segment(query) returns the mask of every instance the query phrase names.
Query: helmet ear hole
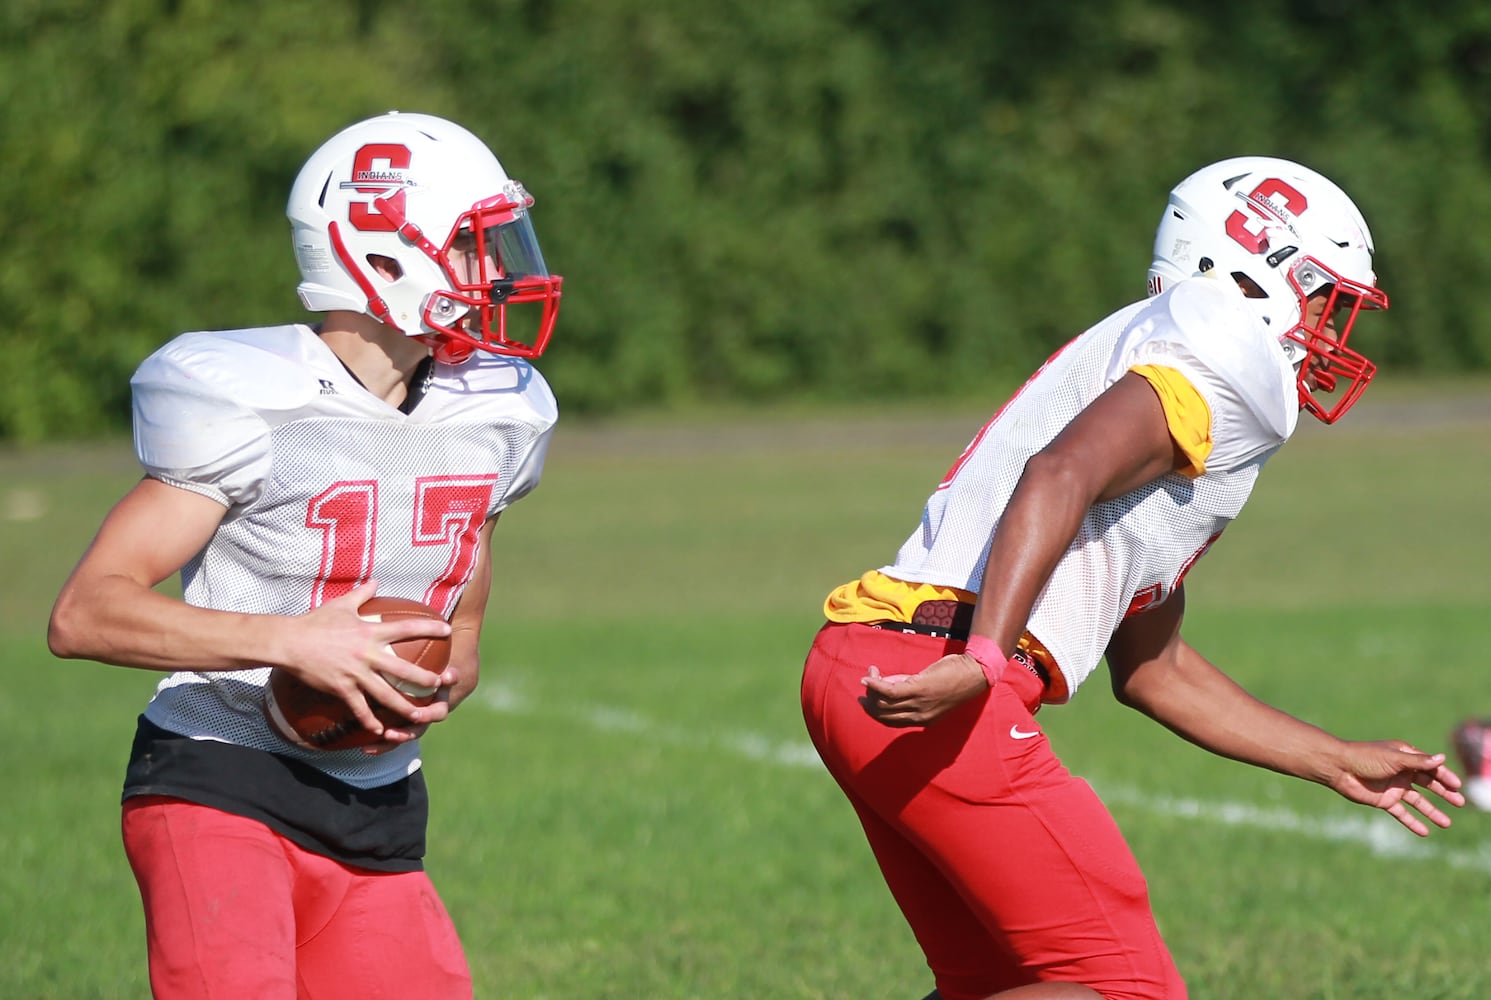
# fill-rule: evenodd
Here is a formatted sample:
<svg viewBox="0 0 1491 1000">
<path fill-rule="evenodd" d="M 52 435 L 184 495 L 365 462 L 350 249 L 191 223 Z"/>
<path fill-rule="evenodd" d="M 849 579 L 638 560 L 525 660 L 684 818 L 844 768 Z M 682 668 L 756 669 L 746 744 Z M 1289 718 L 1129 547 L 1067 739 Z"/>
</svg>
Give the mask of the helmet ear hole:
<svg viewBox="0 0 1491 1000">
<path fill-rule="evenodd" d="M 394 258 L 379 254 L 369 253 L 366 258 L 367 262 L 372 269 L 387 281 L 396 281 L 403 276 L 403 268 Z"/>
<path fill-rule="evenodd" d="M 1268 298 L 1268 294 L 1254 279 L 1242 272 L 1233 272 L 1232 277 L 1247 298 L 1258 299 Z"/>
</svg>

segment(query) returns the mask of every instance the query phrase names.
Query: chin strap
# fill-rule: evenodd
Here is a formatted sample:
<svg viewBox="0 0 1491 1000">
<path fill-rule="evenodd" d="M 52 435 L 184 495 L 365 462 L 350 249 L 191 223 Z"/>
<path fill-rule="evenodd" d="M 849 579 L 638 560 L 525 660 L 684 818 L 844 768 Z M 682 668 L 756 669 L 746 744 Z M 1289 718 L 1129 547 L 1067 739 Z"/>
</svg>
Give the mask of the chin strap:
<svg viewBox="0 0 1491 1000">
<path fill-rule="evenodd" d="M 448 337 L 435 335 L 427 335 L 416 338 L 432 349 L 435 360 L 443 364 L 458 365 L 469 359 L 475 351 L 474 347 Z"/>
</svg>

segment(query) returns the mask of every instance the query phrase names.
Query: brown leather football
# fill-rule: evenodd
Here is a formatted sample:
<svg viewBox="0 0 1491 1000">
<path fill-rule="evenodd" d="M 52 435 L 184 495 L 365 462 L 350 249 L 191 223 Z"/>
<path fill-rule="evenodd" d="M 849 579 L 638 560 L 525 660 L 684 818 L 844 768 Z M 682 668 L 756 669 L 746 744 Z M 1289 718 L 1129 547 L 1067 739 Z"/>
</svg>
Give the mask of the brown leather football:
<svg viewBox="0 0 1491 1000">
<path fill-rule="evenodd" d="M 379 737 L 365 728 L 341 699 L 305 684 L 288 671 L 274 668 L 264 689 L 263 710 L 272 730 L 287 741 L 306 749 L 337 750 L 357 748 L 377 741 Z M 444 670 L 450 655 L 450 639 L 420 637 L 391 644 L 390 649 L 403 659 L 437 673 Z M 359 607 L 359 615 L 367 620 L 385 621 L 408 617 L 443 618 L 439 613 L 421 602 L 403 598 L 376 596 Z M 417 688 L 390 677 L 391 683 L 417 705 L 426 705 L 435 700 L 437 689 Z M 378 703 L 370 702 L 376 715 L 386 726 L 407 726 L 408 720 Z"/>
</svg>

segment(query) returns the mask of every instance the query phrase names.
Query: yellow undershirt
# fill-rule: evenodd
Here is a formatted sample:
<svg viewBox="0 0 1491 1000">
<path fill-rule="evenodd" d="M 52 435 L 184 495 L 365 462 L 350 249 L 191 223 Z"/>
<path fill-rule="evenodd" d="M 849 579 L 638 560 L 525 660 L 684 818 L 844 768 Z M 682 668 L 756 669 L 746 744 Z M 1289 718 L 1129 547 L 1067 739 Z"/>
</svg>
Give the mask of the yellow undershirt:
<svg viewBox="0 0 1491 1000">
<path fill-rule="evenodd" d="M 1211 414 L 1208 404 L 1188 379 L 1176 369 L 1157 365 L 1140 365 L 1130 370 L 1147 380 L 1160 400 L 1171 436 L 1177 447 L 1188 461 L 1189 465 L 1176 471 L 1190 478 L 1196 478 L 1203 474 L 1213 445 L 1211 434 Z"/>
</svg>

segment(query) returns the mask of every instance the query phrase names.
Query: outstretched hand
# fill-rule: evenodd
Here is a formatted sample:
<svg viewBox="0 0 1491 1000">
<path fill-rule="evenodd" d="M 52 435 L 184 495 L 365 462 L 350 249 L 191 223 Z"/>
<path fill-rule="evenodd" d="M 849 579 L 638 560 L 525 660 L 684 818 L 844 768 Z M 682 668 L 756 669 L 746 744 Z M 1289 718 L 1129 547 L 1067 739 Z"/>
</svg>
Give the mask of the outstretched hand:
<svg viewBox="0 0 1491 1000">
<path fill-rule="evenodd" d="M 1445 765 L 1445 754 L 1426 754 L 1401 741 L 1362 741 L 1346 743 L 1341 772 L 1328 784 L 1348 800 L 1383 810 L 1419 837 L 1429 836 L 1430 829 L 1414 810 L 1436 826 L 1447 829 L 1452 821 L 1420 787 L 1456 807 L 1464 806 L 1460 777 Z"/>
</svg>

